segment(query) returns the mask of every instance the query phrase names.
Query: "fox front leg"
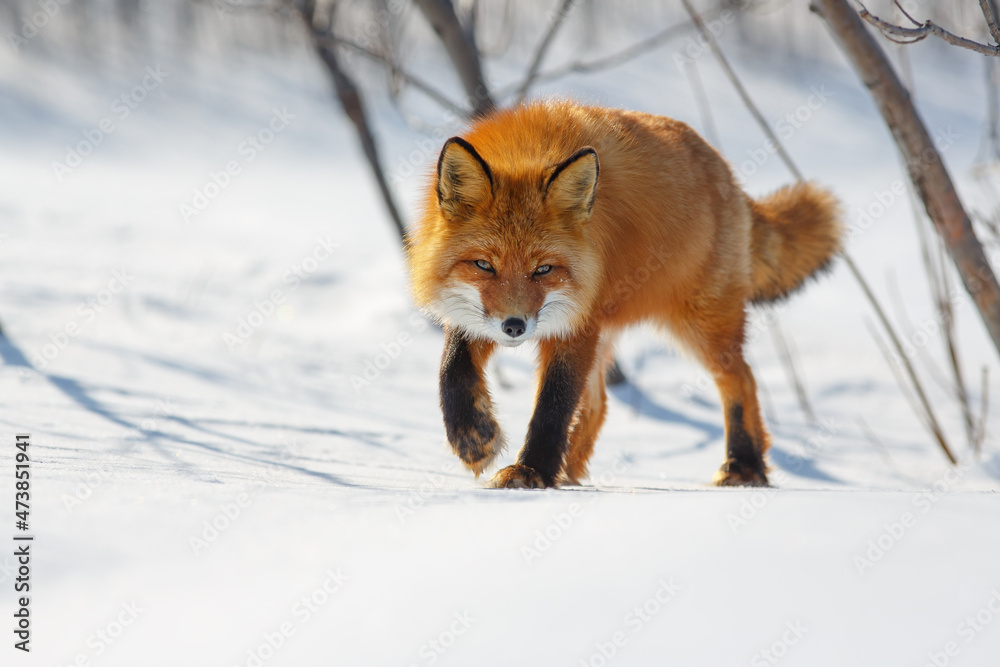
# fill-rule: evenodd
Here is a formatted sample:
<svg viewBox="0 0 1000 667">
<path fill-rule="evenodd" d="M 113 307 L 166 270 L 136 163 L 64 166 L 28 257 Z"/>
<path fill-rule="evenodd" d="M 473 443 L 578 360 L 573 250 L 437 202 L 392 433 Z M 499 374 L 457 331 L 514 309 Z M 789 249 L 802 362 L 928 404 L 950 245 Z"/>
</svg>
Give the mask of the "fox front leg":
<svg viewBox="0 0 1000 667">
<path fill-rule="evenodd" d="M 440 398 L 447 438 L 453 450 L 470 470 L 478 477 L 503 449 L 504 443 L 502 432 L 493 415 L 493 407 L 485 379 L 485 366 L 495 347 L 493 342 L 466 339 L 457 329 L 449 328 L 446 332 L 446 341 L 440 372 Z"/>
<path fill-rule="evenodd" d="M 561 339 L 542 340 L 539 345 L 541 379 L 534 412 L 530 422 L 524 447 L 520 450 L 516 463 L 499 471 L 492 479 L 490 485 L 496 488 L 542 488 L 554 486 L 568 449 L 569 429 L 586 384 L 590 369 L 595 362 L 598 335 L 594 333 L 582 333 L 567 340 Z"/>
</svg>

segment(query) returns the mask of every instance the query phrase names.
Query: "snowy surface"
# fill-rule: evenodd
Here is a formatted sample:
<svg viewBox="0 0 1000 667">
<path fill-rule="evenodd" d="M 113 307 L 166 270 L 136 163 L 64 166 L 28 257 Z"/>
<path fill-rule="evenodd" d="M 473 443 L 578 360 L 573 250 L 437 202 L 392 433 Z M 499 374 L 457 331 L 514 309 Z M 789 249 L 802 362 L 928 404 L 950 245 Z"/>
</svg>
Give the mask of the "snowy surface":
<svg viewBox="0 0 1000 667">
<path fill-rule="evenodd" d="M 896 288 L 906 306 L 904 333 L 915 348 L 936 406 L 963 464 L 952 470 L 909 408 L 865 327 L 871 311 L 843 266 L 781 308 L 777 319 L 796 349 L 819 426 L 803 417 L 771 341 L 774 313 L 755 314 L 750 349 L 773 435 L 774 490 L 719 490 L 707 484 L 723 457 L 722 412 L 705 373 L 647 330 L 628 335 L 619 354 L 631 383 L 615 391 L 587 484 L 546 491 L 489 491 L 460 467 L 444 443 L 435 380 L 443 336 L 410 307 L 400 252 L 352 134 L 315 63 L 304 56 L 224 58 L 210 66 L 153 54 L 82 71 L 57 55 L 19 58 L 5 52 L 0 58 L 0 411 L 3 478 L 11 480 L 14 433 L 32 434 L 33 637 L 30 657 L 13 650 L 6 625 L 3 663 L 41 665 L 769 665 L 988 665 L 1000 654 L 1000 501 L 1000 453 L 991 434 L 977 463 L 964 443 L 960 411 L 949 397 L 940 336 L 920 332 L 932 317 L 907 195 L 896 195 L 851 242 L 851 250 L 886 302 Z M 851 225 L 903 176 L 890 138 L 866 93 L 839 57 L 795 63 L 726 44 L 770 121 L 807 109 L 786 144 L 804 172 L 840 194 Z M 990 204 L 971 175 L 985 107 L 980 59 L 921 44 L 916 96 L 964 195 L 984 209 Z M 672 115 L 703 129 L 687 81 L 670 58 L 677 43 L 605 74 L 567 78 L 537 91 Z M 408 127 L 382 96 L 371 96 L 385 163 L 405 203 L 414 203 L 440 142 Z M 725 154 L 737 165 L 753 157 L 765 141 L 709 57 L 698 59 Z M 522 439 L 533 396 L 532 352 L 520 349 L 502 357 L 495 392 L 511 442 Z M 989 365 L 991 433 L 1000 401 L 998 361 L 967 298 L 957 296 L 963 360 L 976 406 L 981 365 Z M 52 165 L 106 117 L 116 125 L 80 166 L 58 179 Z M 790 179 L 774 155 L 744 175 L 749 193 L 761 194 Z M 123 119 L 112 102 L 141 83 L 150 67 L 167 73 Z M 5 546 L 0 557 L 0 609 L 12 624 L 14 560 Z M 412 93 L 405 99 L 445 137 L 462 128 Z M 183 211 L 228 165 L 239 169 L 198 214 Z M 272 124 L 282 128 L 260 151 L 243 143 Z M 439 55 L 417 53 L 412 66 L 432 67 Z M 5 509 L 3 534 L 14 533 L 12 510 Z M 2 484 L 5 508 L 14 488 Z M 826 100 L 808 107 L 816 89 Z"/>
</svg>

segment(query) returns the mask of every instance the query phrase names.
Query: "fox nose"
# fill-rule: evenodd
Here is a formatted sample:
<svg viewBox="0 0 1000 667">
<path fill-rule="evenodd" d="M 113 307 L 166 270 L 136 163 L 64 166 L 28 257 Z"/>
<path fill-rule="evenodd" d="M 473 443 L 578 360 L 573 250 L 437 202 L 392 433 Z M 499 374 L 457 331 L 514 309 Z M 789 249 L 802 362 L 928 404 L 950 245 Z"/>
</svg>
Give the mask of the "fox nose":
<svg viewBox="0 0 1000 667">
<path fill-rule="evenodd" d="M 502 327 L 503 331 L 512 338 L 516 338 L 524 334 L 526 327 L 525 321 L 520 318 L 512 317 L 507 319 L 503 322 Z"/>
</svg>

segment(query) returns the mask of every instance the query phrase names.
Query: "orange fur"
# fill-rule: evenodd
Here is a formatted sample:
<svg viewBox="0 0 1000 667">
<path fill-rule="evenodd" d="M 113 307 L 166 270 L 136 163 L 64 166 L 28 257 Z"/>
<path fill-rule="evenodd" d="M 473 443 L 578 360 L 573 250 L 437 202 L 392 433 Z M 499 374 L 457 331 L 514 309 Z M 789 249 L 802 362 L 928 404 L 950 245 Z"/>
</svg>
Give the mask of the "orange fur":
<svg viewBox="0 0 1000 667">
<path fill-rule="evenodd" d="M 640 321 L 663 325 L 714 375 L 726 414 L 727 459 L 715 483 L 766 483 L 762 458 L 769 440 L 760 417 L 753 376 L 742 355 L 746 303 L 780 299 L 829 262 L 840 247 L 841 230 L 836 200 L 814 184 L 793 185 L 756 202 L 740 191 L 725 160 L 686 124 L 661 116 L 559 102 L 537 103 L 494 113 L 445 146 L 437 174 L 429 184 L 423 214 L 408 251 L 414 300 L 463 338 L 513 345 L 520 341 L 505 334 L 512 317 L 526 323 L 525 339 L 537 340 L 546 351 L 540 367 L 542 380 L 561 372 L 576 407 L 564 440 L 551 454 L 564 478 L 574 482 L 582 477 L 606 410 L 603 376 L 615 332 Z M 539 432 L 562 408 L 537 404 L 532 426 Z M 541 461 L 542 442 L 533 444 L 531 431 L 520 461 Z M 572 369 L 553 361 L 564 357 L 587 367 Z M 586 344 L 592 348 L 581 354 L 559 348 Z M 508 471 L 502 478 L 507 486 L 519 474 Z"/>
<path fill-rule="evenodd" d="M 749 201 L 753 220 L 752 233 L 752 274 L 753 293 L 750 297 L 754 303 L 768 302 L 784 297 L 799 288 L 806 279 L 826 267 L 830 259 L 840 251 L 843 228 L 839 221 L 840 210 L 835 198 L 828 192 L 810 183 L 801 183 L 785 187 L 761 200 Z"/>
</svg>

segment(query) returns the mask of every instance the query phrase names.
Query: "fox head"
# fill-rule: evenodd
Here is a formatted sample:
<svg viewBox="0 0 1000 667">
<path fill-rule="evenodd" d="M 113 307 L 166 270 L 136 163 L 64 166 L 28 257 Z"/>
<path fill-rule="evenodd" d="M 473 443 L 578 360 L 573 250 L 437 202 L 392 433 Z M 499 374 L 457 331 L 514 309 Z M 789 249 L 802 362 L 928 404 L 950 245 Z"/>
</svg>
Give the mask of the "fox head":
<svg viewBox="0 0 1000 667">
<path fill-rule="evenodd" d="M 436 174 L 423 219 L 409 250 L 413 288 L 417 302 L 446 326 L 460 328 L 468 337 L 486 339 L 512 347 L 533 339 L 567 336 L 581 325 L 595 298 L 599 276 L 597 250 L 588 239 L 588 226 L 597 194 L 599 163 L 595 149 L 585 146 L 556 164 L 532 164 L 531 160 L 508 157 L 490 165 L 470 143 L 456 136 L 445 143 L 439 158 Z"/>
</svg>

